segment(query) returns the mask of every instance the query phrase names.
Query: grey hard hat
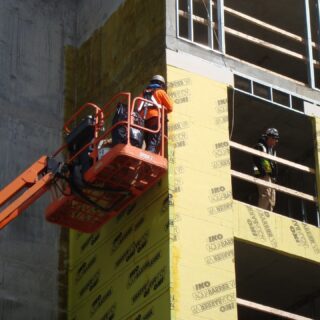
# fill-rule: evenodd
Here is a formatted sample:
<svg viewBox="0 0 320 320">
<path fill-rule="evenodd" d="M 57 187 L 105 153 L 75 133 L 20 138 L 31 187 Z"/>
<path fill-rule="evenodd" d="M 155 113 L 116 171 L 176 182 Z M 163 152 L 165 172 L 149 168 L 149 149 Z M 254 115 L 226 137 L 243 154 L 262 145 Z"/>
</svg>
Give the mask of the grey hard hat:
<svg viewBox="0 0 320 320">
<path fill-rule="evenodd" d="M 164 77 L 160 75 L 155 75 L 151 78 L 151 82 L 156 81 L 160 82 L 164 84 L 166 83 Z"/>
<path fill-rule="evenodd" d="M 265 133 L 267 137 L 268 136 L 273 137 L 277 139 L 279 139 L 279 133 L 277 129 L 275 128 L 268 128 Z"/>
</svg>

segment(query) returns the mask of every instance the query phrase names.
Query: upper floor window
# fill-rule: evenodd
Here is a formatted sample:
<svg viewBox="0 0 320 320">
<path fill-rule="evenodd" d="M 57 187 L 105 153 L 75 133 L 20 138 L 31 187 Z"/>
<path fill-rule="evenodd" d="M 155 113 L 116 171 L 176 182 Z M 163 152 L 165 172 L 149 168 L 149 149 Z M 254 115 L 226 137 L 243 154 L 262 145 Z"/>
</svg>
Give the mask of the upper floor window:
<svg viewBox="0 0 320 320">
<path fill-rule="evenodd" d="M 242 60 L 305 84 L 309 84 L 313 88 L 320 88 L 319 37 L 319 6 L 320 0 L 302 0 L 298 1 L 276 0 L 263 1 L 257 0 L 177 0 L 178 37 L 185 39 L 213 50 L 217 50 L 225 54 Z"/>
</svg>

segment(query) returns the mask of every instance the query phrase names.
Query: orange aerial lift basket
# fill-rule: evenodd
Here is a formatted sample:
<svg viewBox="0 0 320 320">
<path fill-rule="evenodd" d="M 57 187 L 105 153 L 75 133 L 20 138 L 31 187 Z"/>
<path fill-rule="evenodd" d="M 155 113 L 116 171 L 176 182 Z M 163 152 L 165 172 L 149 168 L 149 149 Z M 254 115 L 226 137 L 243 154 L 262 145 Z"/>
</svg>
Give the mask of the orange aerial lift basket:
<svg viewBox="0 0 320 320">
<path fill-rule="evenodd" d="M 46 219 L 53 223 L 80 231 L 90 233 L 97 230 L 110 219 L 118 214 L 160 180 L 167 170 L 167 160 L 164 155 L 165 149 L 165 111 L 163 107 L 159 113 L 157 130 L 152 130 L 145 128 L 137 110 L 141 104 L 152 106 L 151 101 L 138 97 L 131 101 L 131 94 L 124 92 L 116 95 L 106 105 L 101 108 L 92 103 L 86 103 L 72 116 L 64 126 L 64 132 L 66 136 L 66 143 L 49 158 L 40 158 L 43 165 L 29 185 L 37 190 L 35 195 L 33 191 L 27 190 L 30 194 L 25 203 L 23 194 L 18 200 L 17 207 L 13 204 L 0 213 L 0 229 L 7 224 L 46 191 L 50 189 L 52 196 L 52 201 L 46 210 Z M 158 155 L 142 149 L 142 136 L 148 133 L 161 133 L 161 141 Z M 14 194 L 16 182 L 13 187 L 7 187 L 0 192 L 0 206 L 2 196 L 5 201 L 13 196 L 3 195 L 9 191 Z M 67 157 L 64 162 L 51 161 L 63 156 Z M 41 186 L 36 187 L 41 180 Z"/>
</svg>

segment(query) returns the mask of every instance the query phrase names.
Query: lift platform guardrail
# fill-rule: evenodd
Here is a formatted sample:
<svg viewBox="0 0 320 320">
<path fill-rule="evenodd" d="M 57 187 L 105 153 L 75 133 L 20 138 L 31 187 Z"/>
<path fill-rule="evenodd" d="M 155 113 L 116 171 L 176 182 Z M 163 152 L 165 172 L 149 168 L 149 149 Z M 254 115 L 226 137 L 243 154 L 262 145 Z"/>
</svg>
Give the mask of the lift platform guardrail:
<svg viewBox="0 0 320 320">
<path fill-rule="evenodd" d="M 127 92 L 122 92 L 113 97 L 106 105 L 101 108 L 92 103 L 86 103 L 67 121 L 63 127 L 67 142 L 49 157 L 43 156 L 12 182 L 0 191 L 0 229 L 7 225 L 47 191 L 51 189 L 52 201 L 46 210 L 46 219 L 53 223 L 83 232 L 93 232 L 97 230 L 110 219 L 118 214 L 160 180 L 167 170 L 167 160 L 164 154 L 166 137 L 164 127 L 165 111 L 163 107 L 159 113 L 157 130 L 150 130 L 141 125 L 135 124 L 132 116 L 138 102 L 145 101 L 152 103 L 140 97 L 131 100 L 131 94 Z M 132 128 L 138 129 L 144 132 L 161 133 L 161 143 L 159 155 L 131 145 L 130 133 Z M 127 140 L 117 144 L 110 142 L 111 133 L 121 126 L 127 131 Z M 119 103 L 123 103 L 127 109 L 127 119 L 112 124 L 112 117 Z M 67 159 L 63 161 L 58 161 L 58 157 Z"/>
</svg>

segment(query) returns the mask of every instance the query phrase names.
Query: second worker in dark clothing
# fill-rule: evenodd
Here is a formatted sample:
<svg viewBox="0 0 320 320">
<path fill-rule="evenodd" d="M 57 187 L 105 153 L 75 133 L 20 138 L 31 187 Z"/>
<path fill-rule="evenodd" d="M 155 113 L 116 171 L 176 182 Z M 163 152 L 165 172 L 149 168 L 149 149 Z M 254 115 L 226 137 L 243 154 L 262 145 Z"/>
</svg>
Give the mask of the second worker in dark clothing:
<svg viewBox="0 0 320 320">
<path fill-rule="evenodd" d="M 253 156 L 254 168 L 254 176 L 261 179 L 265 180 L 267 182 L 275 182 L 277 178 L 278 173 L 277 162 L 258 156 Z M 255 148 L 260 151 L 264 152 L 270 155 L 276 156 L 276 152 L 275 148 L 279 140 L 279 133 L 277 129 L 273 128 L 269 128 L 261 137 Z M 258 203 L 259 207 L 266 210 L 273 211 L 276 201 L 276 193 L 275 189 L 266 186 L 258 185 L 259 198 Z"/>
</svg>

